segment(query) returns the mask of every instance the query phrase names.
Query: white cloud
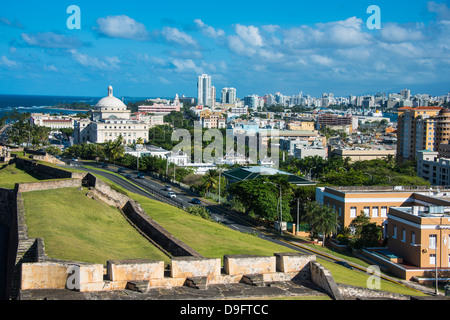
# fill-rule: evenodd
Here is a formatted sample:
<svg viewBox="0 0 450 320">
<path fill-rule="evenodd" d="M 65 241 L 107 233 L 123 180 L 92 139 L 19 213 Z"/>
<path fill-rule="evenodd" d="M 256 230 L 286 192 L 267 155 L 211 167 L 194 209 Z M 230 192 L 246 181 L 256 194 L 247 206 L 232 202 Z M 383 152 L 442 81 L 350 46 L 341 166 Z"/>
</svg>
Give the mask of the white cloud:
<svg viewBox="0 0 450 320">
<path fill-rule="evenodd" d="M 20 66 L 20 63 L 18 63 L 14 61 L 10 60 L 5 56 L 3 55 L 0 59 L 0 66 L 2 66 L 8 68 L 16 68 Z"/>
<path fill-rule="evenodd" d="M 263 25 L 261 28 L 266 32 L 270 33 L 274 33 L 280 29 L 280 26 L 276 25 Z"/>
<path fill-rule="evenodd" d="M 125 15 L 121 15 L 117 16 L 108 16 L 104 18 L 98 18 L 97 21 L 98 28 L 97 29 L 100 34 L 112 38 L 117 38 L 137 40 L 147 40 L 149 37 L 149 33 L 146 29 L 144 25 L 129 17 Z"/>
<path fill-rule="evenodd" d="M 450 20 L 450 10 L 447 5 L 448 4 L 442 3 L 441 4 L 434 2 L 436 1 L 429 1 L 427 4 L 427 8 L 429 12 L 436 13 L 438 17 L 438 19 L 445 20 Z"/>
<path fill-rule="evenodd" d="M 330 66 L 333 64 L 333 60 L 325 56 L 317 55 L 312 55 L 311 57 L 311 61 L 316 64 L 318 64 L 324 66 Z"/>
<path fill-rule="evenodd" d="M 244 43 L 254 47 L 259 47 L 263 46 L 263 41 L 262 37 L 258 28 L 253 26 L 246 26 L 238 24 L 235 26 L 235 30 L 237 34 L 244 42 Z"/>
<path fill-rule="evenodd" d="M 193 60 L 191 59 L 181 60 L 183 59 L 172 59 L 171 63 L 172 63 L 175 68 L 175 71 L 179 73 L 195 73 L 199 74 L 203 73 L 203 69 L 197 66 Z"/>
<path fill-rule="evenodd" d="M 12 27 L 22 29 L 25 27 L 19 22 L 21 21 L 16 20 L 12 21 L 9 19 L 5 17 L 1 16 L 0 19 L 0 24 L 3 25 Z"/>
<path fill-rule="evenodd" d="M 352 17 L 345 20 L 333 22 L 316 24 L 315 26 L 301 26 L 288 29 L 283 32 L 284 37 L 283 42 L 287 45 L 293 48 L 300 48 L 339 47 L 353 47 L 371 44 L 371 36 L 363 31 L 361 27 L 364 21 L 355 17 Z"/>
<path fill-rule="evenodd" d="M 399 26 L 401 25 L 393 23 L 385 24 L 381 30 L 381 40 L 392 43 L 397 43 L 415 41 L 419 41 L 424 39 L 424 36 L 420 30 Z"/>
<path fill-rule="evenodd" d="M 161 33 L 162 35 L 167 41 L 179 44 L 185 46 L 198 46 L 198 44 L 196 40 L 195 40 L 189 35 L 184 32 L 181 31 L 176 28 L 170 27 L 164 27 Z"/>
<path fill-rule="evenodd" d="M 199 29 L 201 30 L 204 35 L 210 38 L 216 38 L 221 37 L 225 35 L 225 32 L 221 29 L 217 29 L 217 30 L 212 27 L 207 25 L 200 19 L 195 19 L 194 22 Z"/>
<path fill-rule="evenodd" d="M 44 71 L 45 70 L 47 71 L 58 72 L 58 68 L 56 66 L 52 65 L 45 65 L 44 67 Z"/>
<path fill-rule="evenodd" d="M 43 33 L 36 33 L 32 34 L 28 33 L 22 33 L 21 36 L 27 45 L 36 47 L 47 48 L 53 48 L 70 49 L 77 48 L 83 45 L 81 41 L 77 38 L 72 36 L 67 36 L 62 34 L 58 34 L 53 32 L 47 32 Z"/>
<path fill-rule="evenodd" d="M 86 54 L 83 54 L 74 49 L 69 51 L 71 54 L 74 60 L 83 66 L 95 69 L 102 70 L 110 70 L 119 68 L 120 61 L 116 56 L 110 57 L 106 57 L 102 59 L 95 57 L 90 56 Z"/>
</svg>

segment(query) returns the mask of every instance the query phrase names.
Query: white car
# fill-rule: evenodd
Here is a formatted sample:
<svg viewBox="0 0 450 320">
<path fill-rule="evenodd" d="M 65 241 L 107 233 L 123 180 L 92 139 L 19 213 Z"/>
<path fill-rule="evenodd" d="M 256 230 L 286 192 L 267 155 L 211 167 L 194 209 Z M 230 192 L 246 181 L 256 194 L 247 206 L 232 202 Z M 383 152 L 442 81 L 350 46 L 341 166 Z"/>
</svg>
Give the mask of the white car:
<svg viewBox="0 0 450 320">
<path fill-rule="evenodd" d="M 173 192 L 168 192 L 168 197 L 172 198 L 176 198 L 176 194 Z"/>
</svg>

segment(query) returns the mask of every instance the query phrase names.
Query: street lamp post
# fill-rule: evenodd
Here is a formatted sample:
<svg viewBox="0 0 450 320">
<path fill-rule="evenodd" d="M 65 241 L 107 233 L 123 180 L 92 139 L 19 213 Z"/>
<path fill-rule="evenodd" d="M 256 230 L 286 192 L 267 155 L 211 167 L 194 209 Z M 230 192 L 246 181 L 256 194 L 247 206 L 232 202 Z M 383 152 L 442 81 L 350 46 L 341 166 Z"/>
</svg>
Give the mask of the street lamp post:
<svg viewBox="0 0 450 320">
<path fill-rule="evenodd" d="M 309 174 L 309 179 L 311 180 L 312 177 L 311 174 L 312 169 L 315 169 L 317 167 L 312 167 L 311 169 L 310 167 Z"/>
<path fill-rule="evenodd" d="M 282 235 L 282 193 L 281 184 L 279 185 L 275 183 L 271 182 L 263 182 L 265 183 L 269 183 L 275 185 L 277 187 L 279 187 L 280 193 L 279 197 L 280 209 L 280 217 L 279 215 L 280 222 L 279 220 L 280 235 Z"/>
<path fill-rule="evenodd" d="M 438 295 L 438 248 L 437 243 L 434 249 L 435 251 L 435 295 Z M 433 250 L 433 248 L 429 247 L 419 244 L 414 244 L 414 246 L 419 247 L 424 247 L 428 249 Z"/>
</svg>

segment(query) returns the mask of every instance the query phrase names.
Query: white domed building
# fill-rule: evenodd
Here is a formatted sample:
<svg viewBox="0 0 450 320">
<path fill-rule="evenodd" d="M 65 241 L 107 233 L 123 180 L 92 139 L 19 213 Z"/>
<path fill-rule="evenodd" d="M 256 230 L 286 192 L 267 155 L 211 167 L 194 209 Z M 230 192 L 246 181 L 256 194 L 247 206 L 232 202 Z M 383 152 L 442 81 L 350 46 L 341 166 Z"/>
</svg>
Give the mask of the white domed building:
<svg viewBox="0 0 450 320">
<path fill-rule="evenodd" d="M 121 135 L 125 144 L 131 144 L 135 143 L 141 138 L 144 142 L 148 142 L 149 129 L 149 125 L 143 122 L 134 120 L 130 120 L 130 115 L 131 111 L 127 110 L 127 106 L 119 99 L 113 96 L 113 87 L 109 86 L 107 96 L 99 100 L 95 107 L 97 108 L 93 110 L 91 119 L 84 119 L 80 120 L 75 123 L 74 140 L 75 144 L 80 144 L 88 142 L 93 143 L 104 143 L 108 141 L 114 141 Z"/>
</svg>

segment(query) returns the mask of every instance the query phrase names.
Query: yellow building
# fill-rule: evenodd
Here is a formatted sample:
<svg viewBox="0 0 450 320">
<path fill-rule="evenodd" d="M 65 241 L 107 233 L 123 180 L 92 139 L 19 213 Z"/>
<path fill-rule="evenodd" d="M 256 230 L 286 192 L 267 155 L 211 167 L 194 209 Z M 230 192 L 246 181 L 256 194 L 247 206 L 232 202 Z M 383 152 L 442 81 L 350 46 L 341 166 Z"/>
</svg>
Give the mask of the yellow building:
<svg viewBox="0 0 450 320">
<path fill-rule="evenodd" d="M 397 151 L 397 158 L 399 161 L 412 160 L 416 158 L 416 152 L 424 150 L 437 151 L 440 142 L 439 142 L 437 133 L 438 123 L 438 117 L 443 108 L 439 107 L 418 107 L 414 108 L 408 107 L 398 108 Z"/>
<path fill-rule="evenodd" d="M 286 124 L 287 130 L 300 131 L 314 131 L 315 129 L 315 125 L 314 121 L 309 122 L 304 121 L 300 122 L 294 122 Z"/>
<path fill-rule="evenodd" d="M 371 221 L 383 227 L 383 234 L 387 242 L 387 246 L 378 248 L 367 248 L 361 251 L 361 256 L 369 259 L 371 263 L 375 262 L 398 277 L 408 280 L 415 276 L 426 278 L 433 278 L 437 266 L 440 278 L 447 278 L 450 274 L 450 190 L 431 190 L 424 187 L 327 187 L 317 188 L 316 197 L 317 201 L 334 209 L 341 227 L 348 227 L 356 216 L 362 214 L 369 216 Z"/>
</svg>

